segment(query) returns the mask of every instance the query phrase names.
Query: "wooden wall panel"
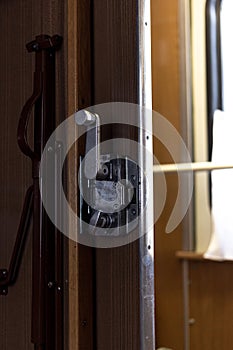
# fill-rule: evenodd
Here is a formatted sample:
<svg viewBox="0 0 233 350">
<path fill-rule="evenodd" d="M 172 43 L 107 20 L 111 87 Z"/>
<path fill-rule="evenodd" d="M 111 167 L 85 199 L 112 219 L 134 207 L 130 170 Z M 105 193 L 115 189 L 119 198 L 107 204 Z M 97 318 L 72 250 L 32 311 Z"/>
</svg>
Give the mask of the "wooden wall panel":
<svg viewBox="0 0 233 350">
<path fill-rule="evenodd" d="M 91 0 L 67 0 L 67 16 L 68 20 L 67 25 L 68 47 L 67 46 L 68 56 L 67 76 L 68 96 L 68 111 L 67 118 L 76 111 L 92 105 L 92 92 L 93 90 L 91 72 L 91 31 L 92 27 L 91 4 Z M 94 324 L 93 295 L 94 291 L 93 262 L 93 249 L 80 245 L 76 241 L 69 240 L 69 263 L 68 270 L 69 290 L 68 325 L 69 329 L 68 334 L 68 349 L 93 349 L 94 337 Z M 77 172 L 80 148 L 86 146 L 76 142 L 69 153 L 68 159 L 68 192 L 69 200 L 73 208 L 77 210 L 78 195 Z"/>
<path fill-rule="evenodd" d="M 96 0 L 94 6 L 94 104 L 109 102 L 129 102 L 138 103 L 138 61 L 139 49 L 137 45 L 137 2 L 133 0 Z M 110 349 L 115 350 L 123 349 L 132 350 L 139 349 L 140 338 L 139 321 L 139 250 L 138 241 L 127 246 L 111 249 L 96 249 L 96 281 L 97 341 L 96 348 L 100 350 Z M 118 134 L 111 130 L 113 139 Z"/>
<path fill-rule="evenodd" d="M 57 33 L 63 35 L 63 18 L 64 20 L 63 2 L 42 0 L 38 1 L 29 0 L 19 1 L 15 0 L 7 1 L 2 0 L 0 4 L 0 38 L 1 42 L 0 61 L 0 117 L 1 121 L 0 132 L 0 222 L 1 229 L 0 240 L 0 268 L 8 266 L 18 226 L 25 191 L 31 182 L 31 163 L 19 150 L 16 136 L 18 121 L 22 107 L 32 93 L 32 86 L 34 66 L 34 54 L 28 54 L 24 45 L 40 33 L 53 34 Z M 0 298 L 0 350 L 11 350 L 16 349 L 23 350 L 32 349 L 31 339 L 31 232 L 30 232 L 18 280 L 14 286 L 10 288 L 8 296 Z M 59 105 L 57 109 L 59 119 L 64 118 L 64 69 L 64 50 L 57 55 L 58 60 L 57 89 Z"/>
<path fill-rule="evenodd" d="M 177 195 L 178 184 L 176 175 L 167 175 L 167 197 L 165 209 L 155 226 L 155 261 L 156 295 L 156 338 L 157 346 L 164 346 L 174 349 L 179 350 L 184 348 L 183 339 L 183 316 L 182 265 L 175 257 L 175 252 L 182 248 L 182 231 L 180 226 L 170 234 L 165 234 L 165 228 Z M 152 78 L 153 100 L 153 109 L 161 114 L 176 127 L 178 131 L 181 130 L 180 81 L 179 27 L 179 0 L 152 0 Z M 165 147 L 156 141 L 154 145 L 154 151 L 157 158 L 162 163 L 168 163 L 172 161 L 170 156 Z"/>
<path fill-rule="evenodd" d="M 84 0 L 77 1 L 69 0 L 68 5 L 68 97 L 69 115 L 76 110 L 95 104 L 114 101 L 131 102 L 138 103 L 138 63 L 137 30 L 137 10 L 136 1 L 112 0 L 97 0 L 93 2 Z M 137 242 L 125 247 L 113 249 L 93 249 L 70 242 L 69 247 L 69 339 L 70 349 L 113 349 L 138 350 L 140 338 L 139 325 L 139 267 L 138 256 L 139 248 Z M 71 187 L 75 188 L 75 173 L 70 171 L 68 182 L 71 203 L 76 206 L 74 193 Z M 73 164 L 79 149 L 74 147 L 70 160 Z"/>
<path fill-rule="evenodd" d="M 19 117 L 23 104 L 30 95 L 32 90 L 33 56 L 27 54 L 25 47 L 25 43 L 33 38 L 31 13 L 34 11 L 32 4 L 25 6 L 16 1 L 1 1 L 0 5 L 1 27 L 1 37 L 2 45 L 0 59 L 1 92 L 0 96 L 1 100 L 0 106 L 1 110 L 1 126 L 0 130 L 1 136 L 0 154 L 1 170 L 1 191 L 0 201 L 1 205 L 0 210 L 1 229 L 0 244 L 0 263 L 1 267 L 8 267 L 19 220 L 25 191 L 30 183 L 30 161 L 26 160 L 19 150 L 17 144 L 16 134 Z M 27 243 L 22 267 L 20 271 L 19 281 L 14 287 L 10 289 L 7 297 L 0 297 L 0 327 L 1 331 L 0 342 L 0 348 L 4 350 L 19 348 L 20 349 L 33 349 L 30 344 L 31 290 L 31 236 Z M 29 27 L 25 28 L 23 24 L 28 14 L 30 19 L 28 23 Z M 38 27 L 38 21 L 34 26 Z"/>
<path fill-rule="evenodd" d="M 67 88 L 68 116 L 73 114 L 78 107 L 77 88 L 77 72 L 78 68 L 77 51 L 77 37 L 78 33 L 77 28 L 77 0 L 69 0 L 67 3 L 67 15 L 69 19 L 67 23 L 67 51 L 68 55 L 67 76 Z M 68 249 L 68 279 L 69 283 L 68 294 L 68 303 L 67 314 L 68 318 L 67 323 L 68 337 L 67 341 L 69 349 L 78 349 L 78 321 L 79 323 L 78 314 L 78 250 L 77 243 L 69 240 Z M 67 182 L 69 200 L 76 209 L 77 201 L 76 203 L 77 197 L 70 188 L 73 184 L 73 179 L 76 178 L 74 173 L 76 168 L 76 150 L 74 147 L 71 154 L 71 151 L 69 155 L 69 162 L 74 163 L 74 166 L 69 168 L 74 170 L 69 172 Z"/>
<path fill-rule="evenodd" d="M 212 350 L 216 350 L 221 349 L 225 350 L 233 348 L 233 336 L 232 338 L 233 321 L 232 317 L 233 311 L 233 300 L 232 296 L 233 292 L 233 284 L 232 280 L 233 266 L 232 262 L 221 262 L 202 261 L 198 262 L 190 262 L 190 318 L 192 321 L 190 325 L 190 350 L 197 350 L 201 349 Z"/>
<path fill-rule="evenodd" d="M 201 256 L 197 254 L 183 255 L 187 269 L 188 278 L 185 282 L 188 292 L 189 305 L 187 304 L 186 316 L 189 320 L 189 330 L 186 334 L 186 344 L 184 344 L 184 324 L 183 315 L 182 264 L 175 256 L 175 252 L 182 248 L 182 226 L 169 235 L 165 235 L 165 227 L 176 197 L 177 189 L 177 180 L 175 175 L 167 176 L 168 191 L 166 207 L 155 228 L 155 241 L 156 297 L 156 334 L 157 346 L 164 346 L 177 350 L 184 349 L 197 350 L 201 349 L 210 350 L 221 349 L 225 350 L 233 348 L 232 330 L 233 326 L 232 316 L 233 310 L 233 284 L 232 280 L 233 266 L 232 262 L 217 262 L 201 260 Z M 152 60 L 153 82 L 153 109 L 159 112 L 169 120 L 178 130 L 182 131 L 180 103 L 181 99 L 180 93 L 181 89 L 180 82 L 180 53 L 179 12 L 178 1 L 171 0 L 163 1 L 152 1 Z M 155 156 L 163 163 L 170 162 L 171 158 L 164 147 L 159 142 L 155 142 Z"/>
</svg>

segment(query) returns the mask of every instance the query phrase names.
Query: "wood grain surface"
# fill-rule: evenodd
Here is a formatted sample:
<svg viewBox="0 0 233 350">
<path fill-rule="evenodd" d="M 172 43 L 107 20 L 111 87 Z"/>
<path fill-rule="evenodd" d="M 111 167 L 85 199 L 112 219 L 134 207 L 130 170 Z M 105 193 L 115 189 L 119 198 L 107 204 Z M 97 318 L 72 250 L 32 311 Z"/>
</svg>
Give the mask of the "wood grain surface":
<svg viewBox="0 0 233 350">
<path fill-rule="evenodd" d="M 1 41 L 0 62 L 0 113 L 1 117 L 0 138 L 0 223 L 1 227 L 0 244 L 0 267 L 8 267 L 20 217 L 25 192 L 31 181 L 31 162 L 19 151 L 16 134 L 18 122 L 21 110 L 25 102 L 32 95 L 32 87 L 34 67 L 34 55 L 27 52 L 25 45 L 37 35 L 44 33 L 52 35 L 56 33 L 63 35 L 63 2 L 42 0 L 38 1 L 29 0 L 21 1 L 0 1 L 0 37 Z M 18 279 L 15 285 L 9 289 L 8 297 L 0 297 L 0 350 L 11 350 L 16 349 L 23 350 L 32 349 L 31 338 L 31 232 L 30 231 Z M 60 120 L 64 118 L 64 73 L 63 66 L 64 56 L 60 52 L 57 56 L 58 72 L 57 77 L 57 115 Z M 28 138 L 31 139 L 31 131 Z"/>
<path fill-rule="evenodd" d="M 199 262 L 190 262 L 190 285 L 189 289 L 190 293 L 190 349 L 193 350 L 205 349 L 210 350 L 216 350 L 220 349 L 227 350 L 233 348 L 233 340 L 232 336 L 233 322 L 232 318 L 233 310 L 233 300 L 232 295 L 233 287 L 232 276 L 233 266 L 232 262 L 214 262 L 209 261 Z"/>
<path fill-rule="evenodd" d="M 166 175 L 167 187 L 167 191 L 166 204 L 163 212 L 155 226 L 155 269 L 156 291 L 156 339 L 157 347 L 163 346 L 177 350 L 184 349 L 183 299 L 182 280 L 182 265 L 175 256 L 176 250 L 182 249 L 182 227 L 180 226 L 173 232 L 169 234 L 164 233 L 170 215 L 176 199 L 178 184 L 176 175 Z M 181 87 L 180 70 L 179 23 L 179 1 L 173 0 L 159 0 L 151 2 L 152 6 L 151 20 L 152 24 L 152 79 L 153 101 L 153 109 L 161 114 L 179 131 L 181 130 L 181 120 L 180 91 Z M 155 157 L 162 163 L 168 163 L 172 161 L 171 157 L 165 146 L 156 140 L 154 147 Z M 156 203 L 156 191 L 154 197 Z"/>
<path fill-rule="evenodd" d="M 94 104 L 109 102 L 127 102 L 138 103 L 138 83 L 139 55 L 137 25 L 137 5 L 135 1 L 113 0 L 96 0 L 94 4 L 94 52 Z M 96 249 L 96 309 L 97 341 L 96 348 L 103 350 L 107 349 L 116 350 L 138 350 L 140 345 L 139 314 L 139 246 L 137 241 L 126 246 L 110 249 Z M 112 128 L 111 137 L 119 137 L 122 133 L 120 129 Z M 127 137 L 137 139 L 129 129 Z"/>
</svg>

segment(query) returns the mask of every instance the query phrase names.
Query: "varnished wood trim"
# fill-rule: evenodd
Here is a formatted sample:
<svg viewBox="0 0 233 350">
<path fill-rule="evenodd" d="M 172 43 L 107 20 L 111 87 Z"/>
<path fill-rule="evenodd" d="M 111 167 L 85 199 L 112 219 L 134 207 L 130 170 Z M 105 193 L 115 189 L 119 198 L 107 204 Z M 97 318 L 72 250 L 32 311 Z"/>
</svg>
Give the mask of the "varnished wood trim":
<svg viewBox="0 0 233 350">
<path fill-rule="evenodd" d="M 92 79 L 91 74 L 91 7 L 90 0 L 68 0 L 68 7 L 67 11 L 68 21 L 68 110 L 68 116 L 72 115 L 76 111 L 87 107 L 91 105 L 92 89 L 91 83 Z M 82 246 L 75 242 L 70 240 L 69 245 L 69 343 L 69 349 L 93 349 L 94 335 L 93 286 L 93 249 L 88 247 Z M 69 153 L 68 160 L 69 165 L 68 178 L 68 193 L 70 204 L 74 210 L 78 211 L 78 196 L 77 173 L 80 148 L 76 142 Z"/>
<path fill-rule="evenodd" d="M 184 343 L 183 326 L 184 324 L 183 308 L 182 265 L 175 256 L 175 252 L 182 248 L 183 243 L 181 226 L 177 227 L 175 231 L 170 235 L 165 234 L 166 226 L 175 202 L 177 194 L 178 183 L 175 177 L 167 175 L 167 191 L 166 204 L 162 214 L 156 223 L 155 228 L 155 248 L 156 308 L 156 347 L 162 347 L 163 346 L 174 349 L 184 349 Z M 179 0 L 157 0 L 151 2 L 151 6 L 152 16 L 151 20 L 152 26 L 152 75 L 153 109 L 163 115 L 179 132 L 182 128 L 181 121 L 180 88 L 181 90 L 180 69 L 180 52 L 179 29 Z M 171 158 L 166 148 L 156 139 L 154 144 L 155 156 L 161 164 L 170 162 Z M 157 195 L 155 191 L 155 202 Z M 157 186 L 155 182 L 155 190 Z"/>
<path fill-rule="evenodd" d="M 198 261 L 206 260 L 203 255 L 202 253 L 197 253 L 193 251 L 177 251 L 175 254 L 175 255 L 178 259 L 195 260 L 200 260 Z"/>
<path fill-rule="evenodd" d="M 74 113 L 77 107 L 77 66 L 78 65 L 77 58 L 77 0 L 68 0 L 67 5 L 67 16 L 68 20 L 67 37 L 67 54 L 68 58 L 67 65 L 67 89 L 68 111 L 68 116 Z M 69 323 L 68 327 L 69 337 L 68 335 L 69 343 L 68 349 L 78 349 L 78 273 L 78 247 L 76 242 L 69 240 L 69 257 L 68 261 L 69 287 L 68 297 L 69 301 L 68 314 Z M 71 203 L 76 209 L 76 196 L 71 193 L 70 188 L 75 188 L 74 184 L 72 184 L 73 179 L 76 179 L 75 175 L 71 170 L 68 173 L 68 196 Z M 75 165 L 75 157 L 76 151 L 75 147 L 69 155 L 68 166 L 71 163 Z M 70 167 L 70 170 L 73 168 L 75 172 L 75 167 Z"/>
<path fill-rule="evenodd" d="M 219 263 L 228 262 L 233 262 L 232 260 L 215 260 L 207 258 L 204 257 L 204 253 L 198 253 L 194 251 L 177 251 L 175 254 L 175 255 L 178 259 L 185 260 L 189 260 L 196 261 L 194 260 L 205 262 L 209 261 Z"/>
</svg>

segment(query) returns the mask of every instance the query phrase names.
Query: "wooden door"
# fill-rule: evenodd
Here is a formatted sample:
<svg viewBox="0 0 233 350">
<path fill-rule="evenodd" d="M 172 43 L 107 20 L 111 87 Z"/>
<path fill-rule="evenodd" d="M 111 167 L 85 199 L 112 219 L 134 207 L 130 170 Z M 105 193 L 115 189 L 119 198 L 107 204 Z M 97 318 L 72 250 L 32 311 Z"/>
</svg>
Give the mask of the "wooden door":
<svg viewBox="0 0 233 350">
<path fill-rule="evenodd" d="M 69 268 L 70 278 L 69 301 L 69 334 L 70 348 L 103 350 L 108 349 L 140 349 L 140 272 L 139 251 L 140 243 L 138 239 L 137 241 L 121 247 L 104 249 L 86 247 L 70 241 Z M 77 74 L 76 89 L 76 94 L 73 98 L 73 110 L 71 107 L 70 114 L 74 113 L 74 104 L 76 110 L 101 103 L 116 102 L 141 103 L 140 75 L 139 20 L 139 8 L 143 1 L 105 0 L 96 0 L 94 2 L 80 1 L 76 7 L 72 1 L 69 8 L 78 13 L 77 22 L 73 21 L 72 28 L 78 28 L 76 39 L 78 43 L 77 61 L 69 69 Z M 70 199 L 75 208 L 75 201 L 73 188 L 74 174 L 70 173 L 68 183 L 70 187 Z M 121 137 L 122 130 L 113 128 L 107 132 L 111 132 L 111 137 Z M 132 135 L 132 129 L 124 130 L 125 136 L 137 140 L 138 135 Z M 80 150 L 74 148 L 70 158 L 72 163 Z M 103 131 L 102 138 L 106 137 Z M 70 79 L 73 77 L 71 72 Z"/>
<path fill-rule="evenodd" d="M 0 220 L 2 228 L 0 239 L 0 266 L 7 267 L 16 234 L 24 192 L 31 181 L 31 165 L 18 150 L 16 139 L 16 132 L 19 116 L 23 105 L 32 92 L 32 79 L 34 67 L 34 56 L 26 53 L 25 44 L 41 33 L 62 35 L 64 39 L 62 48 L 57 55 L 56 93 L 57 99 L 57 117 L 59 122 L 77 110 L 96 104 L 106 102 L 122 102 L 139 103 L 141 98 L 139 88 L 139 38 L 138 34 L 139 12 L 139 0 L 94 0 L 40 1 L 26 0 L 22 2 L 13 0 L 0 2 L 1 34 L 2 47 L 0 56 L 1 100 L 1 145 L 0 154 L 1 168 L 0 177 L 1 195 Z M 65 336 L 64 349 L 135 349 L 140 349 L 140 326 L 139 305 L 140 301 L 139 274 L 139 242 L 137 241 L 126 246 L 112 249 L 95 249 L 79 245 L 75 241 L 69 241 L 68 268 L 64 270 L 65 274 L 64 279 L 67 290 L 64 312 Z M 32 349 L 31 338 L 31 262 L 32 258 L 31 235 L 29 235 L 18 281 L 9 291 L 8 297 L 0 298 L 0 346 L 2 350 L 20 349 Z M 76 175 L 74 169 L 67 173 L 68 196 L 73 204 L 77 205 L 77 197 L 68 190 Z M 75 147 L 70 157 L 75 159 L 78 151 Z"/>
</svg>

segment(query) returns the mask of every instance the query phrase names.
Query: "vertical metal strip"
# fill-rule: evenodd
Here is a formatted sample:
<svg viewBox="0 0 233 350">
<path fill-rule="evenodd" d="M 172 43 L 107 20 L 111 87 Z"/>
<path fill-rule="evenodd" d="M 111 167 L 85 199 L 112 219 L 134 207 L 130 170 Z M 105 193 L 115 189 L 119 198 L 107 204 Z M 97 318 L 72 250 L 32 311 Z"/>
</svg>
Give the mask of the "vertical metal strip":
<svg viewBox="0 0 233 350">
<path fill-rule="evenodd" d="M 55 279 L 56 283 L 55 288 L 56 288 L 55 293 L 55 350 L 61 350 L 64 348 L 63 325 L 63 310 L 64 294 L 63 271 L 63 235 L 56 227 L 55 232 Z M 61 162 L 63 149 L 63 145 L 61 143 L 57 142 L 55 146 L 55 208 L 56 222 L 62 221 L 62 207 L 61 194 L 59 190 L 60 187 L 57 184 L 59 180 L 56 175 L 57 173 L 56 169 L 60 169 L 62 166 Z"/>
<path fill-rule="evenodd" d="M 142 152 L 139 145 L 139 163 L 142 169 L 150 170 L 153 163 L 152 128 L 152 96 L 151 73 L 151 21 L 150 0 L 138 0 L 138 24 L 139 46 L 139 105 L 148 109 L 146 114 L 142 108 L 139 117 L 140 132 L 139 139 L 140 145 L 143 145 L 148 152 Z M 154 232 L 153 227 L 149 227 L 149 231 L 140 240 L 139 252 L 140 276 L 140 350 L 155 350 L 155 313 L 154 262 Z M 145 199 L 148 201 L 146 205 L 148 209 L 140 223 L 140 230 L 145 230 L 148 226 L 149 219 L 148 215 L 154 215 L 153 202 L 153 188 L 145 188 L 142 188 L 141 204 L 143 208 Z M 150 178 L 148 182 L 151 184 L 153 183 L 153 172 L 146 171 Z"/>
<path fill-rule="evenodd" d="M 179 0 L 180 32 L 180 43 L 181 41 L 180 50 L 180 61 L 181 83 L 181 103 L 182 123 L 183 127 L 182 134 L 191 155 L 193 152 L 193 145 L 192 134 L 193 130 L 192 113 L 192 74 L 191 51 L 191 15 L 190 0 Z M 184 350 L 189 350 L 190 344 L 189 308 L 189 262 L 185 259 L 182 263 L 183 303 L 183 313 L 184 321 L 183 325 L 184 333 Z M 183 250 L 193 250 L 195 246 L 194 219 L 194 203 L 191 203 L 184 222 L 182 226 L 183 230 Z M 186 181 L 189 181 L 188 177 Z"/>
<path fill-rule="evenodd" d="M 181 89 L 180 97 L 181 109 L 181 118 L 182 136 L 191 155 L 193 154 L 193 124 L 192 117 L 193 119 L 192 110 L 192 79 L 191 34 L 191 18 L 190 0 L 179 0 L 180 45 L 180 73 L 181 79 L 180 83 Z M 192 202 L 184 219 L 184 223 L 182 224 L 183 232 L 186 232 L 183 236 L 183 249 L 188 250 L 193 250 L 195 247 L 194 218 L 194 203 Z M 181 186 L 185 189 L 190 187 L 190 180 L 187 176 L 186 183 Z M 181 153 L 182 163 L 187 161 Z M 184 191 L 184 197 L 186 194 Z"/>
</svg>

